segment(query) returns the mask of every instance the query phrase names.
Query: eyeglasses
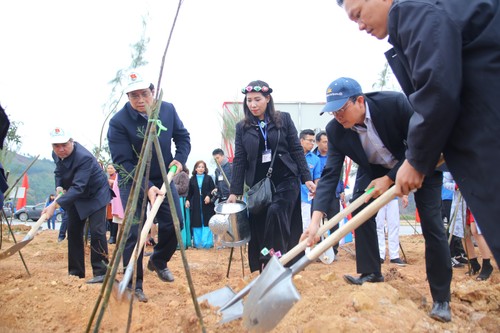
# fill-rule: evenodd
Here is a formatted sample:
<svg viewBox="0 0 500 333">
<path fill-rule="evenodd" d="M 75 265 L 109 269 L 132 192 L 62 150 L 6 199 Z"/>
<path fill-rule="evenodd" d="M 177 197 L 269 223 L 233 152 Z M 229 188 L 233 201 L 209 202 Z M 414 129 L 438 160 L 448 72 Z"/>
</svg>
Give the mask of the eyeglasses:
<svg viewBox="0 0 500 333">
<path fill-rule="evenodd" d="M 354 103 L 350 98 L 341 108 L 336 111 L 330 112 L 328 113 L 333 116 L 337 116 L 344 113 L 344 112 L 348 109 L 349 105 Z"/>
<path fill-rule="evenodd" d="M 135 100 L 139 100 L 141 97 L 145 99 L 150 97 L 151 96 L 151 92 L 150 90 L 146 90 L 140 93 L 129 93 L 128 95 L 129 99 Z"/>
</svg>

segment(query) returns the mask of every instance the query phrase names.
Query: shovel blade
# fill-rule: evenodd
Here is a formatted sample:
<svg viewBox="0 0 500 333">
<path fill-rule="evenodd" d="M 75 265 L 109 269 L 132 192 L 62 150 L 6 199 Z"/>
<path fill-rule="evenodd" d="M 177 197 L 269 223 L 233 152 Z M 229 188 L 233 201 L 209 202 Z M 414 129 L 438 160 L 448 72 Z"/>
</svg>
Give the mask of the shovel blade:
<svg viewBox="0 0 500 333">
<path fill-rule="evenodd" d="M 300 301 L 300 295 L 293 284 L 292 277 L 292 270 L 288 268 L 283 267 L 276 257 L 272 257 L 260 277 L 258 282 L 256 282 L 249 294 L 243 310 L 243 321 L 246 328 L 253 332 L 266 332 L 272 330 L 288 312 L 299 299 Z"/>
<path fill-rule="evenodd" d="M 0 254 L 0 260 L 2 260 L 11 256 L 19 251 L 30 242 L 34 238 L 29 238 L 19 242 L 12 246 L 8 249 L 1 253 Z"/>
<path fill-rule="evenodd" d="M 203 295 L 198 297 L 198 302 L 203 302 L 206 300 L 210 305 L 215 307 L 219 307 L 219 308 L 223 306 L 235 296 L 237 294 L 228 286 L 224 287 L 216 290 Z"/>
<path fill-rule="evenodd" d="M 238 295 L 228 286 L 224 287 L 198 297 L 198 302 L 202 302 L 206 301 L 212 306 L 222 308 L 224 308 L 219 311 L 222 317 L 220 324 L 224 323 L 241 318 L 243 314 L 243 304 L 241 298 L 235 301 L 234 298 Z M 227 305 L 231 300 L 231 305 Z"/>
<path fill-rule="evenodd" d="M 118 291 L 117 296 L 118 300 L 120 300 L 127 289 L 132 277 L 133 273 L 133 265 L 129 265 L 126 269 L 123 276 L 122 280 L 119 282 L 118 287 Z"/>
</svg>

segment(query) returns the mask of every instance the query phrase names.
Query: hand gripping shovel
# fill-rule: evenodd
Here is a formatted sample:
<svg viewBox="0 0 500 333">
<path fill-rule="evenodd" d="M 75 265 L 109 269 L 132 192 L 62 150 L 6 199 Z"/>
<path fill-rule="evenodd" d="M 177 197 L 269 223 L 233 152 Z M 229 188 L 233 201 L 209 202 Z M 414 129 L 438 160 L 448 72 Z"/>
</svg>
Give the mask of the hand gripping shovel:
<svg viewBox="0 0 500 333">
<path fill-rule="evenodd" d="M 28 233 L 23 239 L 23 240 L 10 247 L 10 248 L 0 254 L 0 260 L 2 260 L 18 252 L 30 242 L 33 240 L 35 235 L 42 223 L 46 221 L 48 217 L 46 214 L 42 214 L 35 224 L 32 227 Z M 59 198 L 62 194 L 60 194 L 56 197 L 55 201 Z"/>
<path fill-rule="evenodd" d="M 134 263 L 138 256 L 139 252 L 143 248 L 154 220 L 159 209 L 166 195 L 161 195 L 156 198 L 154 203 L 150 211 L 141 231 L 139 243 L 135 245 L 133 252 L 126 269 L 122 280 L 119 284 L 118 289 L 117 299 L 121 300 L 124 293 L 127 288 L 129 283 L 131 280 L 134 270 Z M 168 171 L 167 178 L 169 185 L 177 169 L 177 166 L 172 166 Z M 160 190 L 166 193 L 166 186 L 164 182 Z"/>
<path fill-rule="evenodd" d="M 300 300 L 300 296 L 292 281 L 292 277 L 318 258 L 326 250 L 337 243 L 350 232 L 358 227 L 377 212 L 381 208 L 392 200 L 395 195 L 394 187 L 392 187 L 355 216 L 347 223 L 341 227 L 322 242 L 318 244 L 305 256 L 289 268 L 286 268 L 273 256 L 265 268 L 250 292 L 244 306 L 243 315 L 243 320 L 245 327 L 253 332 L 266 332 L 274 328 L 292 307 L 296 302 Z"/>
<path fill-rule="evenodd" d="M 248 284 L 236 294 L 228 285 L 224 287 L 201 296 L 198 299 L 199 302 L 207 301 L 212 306 L 220 308 L 219 312 L 222 316 L 220 323 L 228 322 L 242 317 L 243 313 L 243 305 L 242 300 L 244 296 L 248 294 L 257 281 L 262 280 L 262 274 Z M 372 187 L 342 211 L 340 212 L 318 229 L 317 235 L 322 235 L 362 205 L 363 205 L 367 197 L 373 190 Z M 285 265 L 303 251 L 304 251 L 307 246 L 307 240 L 303 240 L 279 259 L 280 265 Z"/>
</svg>

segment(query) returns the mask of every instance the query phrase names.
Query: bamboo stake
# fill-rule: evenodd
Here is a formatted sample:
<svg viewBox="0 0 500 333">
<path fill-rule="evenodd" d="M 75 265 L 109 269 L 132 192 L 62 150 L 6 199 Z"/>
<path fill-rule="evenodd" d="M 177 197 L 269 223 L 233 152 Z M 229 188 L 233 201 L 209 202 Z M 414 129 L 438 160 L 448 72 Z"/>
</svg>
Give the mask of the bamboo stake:
<svg viewBox="0 0 500 333">
<path fill-rule="evenodd" d="M 193 302 L 195 309 L 202 331 L 202 332 L 206 332 L 200 307 L 198 302 L 187 259 L 183 242 L 180 228 L 180 224 L 177 213 L 175 204 L 170 186 L 166 186 L 166 191 L 167 197 L 175 228 L 175 232 L 179 245 L 181 256 Z M 167 172 L 162 153 L 160 144 L 156 136 L 154 142 L 163 180 L 168 184 L 167 176 Z"/>
</svg>

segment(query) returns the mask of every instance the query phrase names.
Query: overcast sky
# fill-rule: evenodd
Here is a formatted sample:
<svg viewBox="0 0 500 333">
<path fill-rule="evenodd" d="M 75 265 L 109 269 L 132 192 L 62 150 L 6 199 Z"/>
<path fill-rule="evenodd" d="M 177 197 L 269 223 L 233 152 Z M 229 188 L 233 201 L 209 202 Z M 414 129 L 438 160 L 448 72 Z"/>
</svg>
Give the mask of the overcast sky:
<svg viewBox="0 0 500 333">
<path fill-rule="evenodd" d="M 390 48 L 389 44 L 360 32 L 334 0 L 213 0 L 184 0 L 167 55 L 161 87 L 164 91 L 164 99 L 174 104 L 185 126 L 191 134 L 192 150 L 188 163 L 189 169 L 198 158 L 210 162 L 213 148 L 221 147 L 220 118 L 223 101 L 242 101 L 241 88 L 254 79 L 265 80 L 274 90 L 273 97 L 276 102 L 324 102 L 326 86 L 339 76 L 349 76 L 359 81 L 365 91 L 370 91 L 385 63 L 383 52 Z M 131 59 L 131 45 L 141 38 L 143 17 L 147 17 L 146 35 L 150 38 L 146 59 L 150 63 L 144 70 L 153 82 L 157 82 L 162 58 L 178 2 L 174 0 L 141 1 L 121 0 L 95 1 L 17 0 L 0 3 L 0 102 L 7 110 L 11 121 L 22 121 L 19 131 L 23 142 L 21 153 L 50 158 L 51 149 L 47 134 L 53 126 L 61 126 L 70 130 L 75 139 L 90 149 L 99 142 L 99 135 L 107 110 L 102 107 L 110 98 L 112 87 L 109 82 L 118 70 L 129 67 Z"/>
</svg>

